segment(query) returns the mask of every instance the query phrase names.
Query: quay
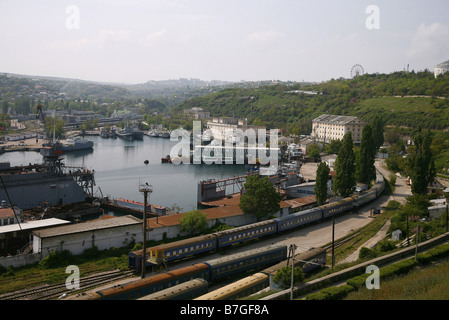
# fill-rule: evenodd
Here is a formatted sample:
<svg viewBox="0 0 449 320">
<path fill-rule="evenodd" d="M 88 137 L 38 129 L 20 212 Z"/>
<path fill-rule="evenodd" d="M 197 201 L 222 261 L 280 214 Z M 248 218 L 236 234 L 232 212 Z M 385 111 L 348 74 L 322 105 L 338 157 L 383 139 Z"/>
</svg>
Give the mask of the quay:
<svg viewBox="0 0 449 320">
<path fill-rule="evenodd" d="M 102 209 L 108 209 L 138 215 L 143 215 L 144 211 L 144 203 L 136 201 L 125 199 L 109 199 L 106 198 L 102 199 L 96 199 L 100 202 Z M 162 206 L 147 204 L 147 212 L 148 218 L 162 216 L 170 214 L 175 214 L 178 212 L 173 212 Z"/>
</svg>

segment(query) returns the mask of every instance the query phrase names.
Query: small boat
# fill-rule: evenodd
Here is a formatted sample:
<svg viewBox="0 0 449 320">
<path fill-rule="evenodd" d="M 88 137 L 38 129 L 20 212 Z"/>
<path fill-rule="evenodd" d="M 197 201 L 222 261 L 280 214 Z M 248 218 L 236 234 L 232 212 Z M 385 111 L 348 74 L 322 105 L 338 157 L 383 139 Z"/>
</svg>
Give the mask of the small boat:
<svg viewBox="0 0 449 320">
<path fill-rule="evenodd" d="M 161 158 L 161 162 L 164 163 L 170 163 L 172 162 L 170 156 L 171 155 L 167 155 L 166 157 Z"/>
<path fill-rule="evenodd" d="M 159 137 L 164 138 L 170 138 L 170 132 L 168 131 L 164 131 L 160 133 L 159 132 Z"/>
<path fill-rule="evenodd" d="M 102 138 L 106 138 L 106 139 L 110 137 L 110 132 L 108 130 L 104 129 L 103 128 L 100 132 L 100 137 Z"/>
</svg>

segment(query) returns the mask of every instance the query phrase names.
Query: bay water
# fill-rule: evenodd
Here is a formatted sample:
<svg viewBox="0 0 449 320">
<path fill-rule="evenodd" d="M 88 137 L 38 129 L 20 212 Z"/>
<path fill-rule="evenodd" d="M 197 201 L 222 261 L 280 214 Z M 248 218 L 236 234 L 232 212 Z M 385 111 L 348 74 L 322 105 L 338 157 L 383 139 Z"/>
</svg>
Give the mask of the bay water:
<svg viewBox="0 0 449 320">
<path fill-rule="evenodd" d="M 201 180 L 214 179 L 219 180 L 235 176 L 243 175 L 247 172 L 248 166 L 242 165 L 214 164 L 210 165 L 202 164 L 183 164 L 177 165 L 169 163 L 161 163 L 161 158 L 168 155 L 177 142 L 167 139 L 144 136 L 143 141 L 128 141 L 120 139 L 105 139 L 98 136 L 86 136 L 85 138 L 94 142 L 93 150 L 84 150 L 67 153 L 63 155 L 63 163 L 68 166 L 82 166 L 95 171 L 95 179 L 94 196 L 107 196 L 114 199 L 122 198 L 136 201 L 144 202 L 144 197 L 139 191 L 139 184 L 147 183 L 152 185 L 153 191 L 149 196 L 149 203 L 170 208 L 175 207 L 181 212 L 189 211 L 197 208 L 197 194 L 198 184 Z M 10 162 L 12 166 L 25 165 L 44 162 L 39 152 L 25 151 L 3 153 L 0 157 L 0 162 Z M 233 188 L 226 190 L 230 193 L 239 191 L 238 187 Z M 148 164 L 143 163 L 148 159 Z"/>
</svg>

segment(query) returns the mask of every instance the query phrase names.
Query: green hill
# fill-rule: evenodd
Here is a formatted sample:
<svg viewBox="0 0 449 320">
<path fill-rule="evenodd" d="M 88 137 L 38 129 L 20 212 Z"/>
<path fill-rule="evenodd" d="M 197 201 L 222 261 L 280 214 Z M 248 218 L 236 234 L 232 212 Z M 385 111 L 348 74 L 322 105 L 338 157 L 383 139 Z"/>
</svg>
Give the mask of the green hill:
<svg viewBox="0 0 449 320">
<path fill-rule="evenodd" d="M 299 83 L 280 84 L 246 89 L 238 88 L 228 89 L 201 97 L 189 100 L 177 106 L 175 110 L 182 110 L 194 107 L 201 107 L 211 112 L 211 116 L 233 116 L 248 119 L 249 124 L 262 125 L 273 128 L 285 129 L 287 133 L 298 134 L 311 132 L 311 120 L 324 113 L 344 115 L 354 115 L 368 121 L 375 115 L 379 115 L 383 118 L 387 125 L 430 128 L 440 130 L 449 128 L 449 73 L 435 79 L 433 73 L 426 70 L 421 72 L 397 72 L 389 74 L 368 74 L 352 79 L 331 80 L 323 83 L 312 85 L 303 85 Z"/>
</svg>

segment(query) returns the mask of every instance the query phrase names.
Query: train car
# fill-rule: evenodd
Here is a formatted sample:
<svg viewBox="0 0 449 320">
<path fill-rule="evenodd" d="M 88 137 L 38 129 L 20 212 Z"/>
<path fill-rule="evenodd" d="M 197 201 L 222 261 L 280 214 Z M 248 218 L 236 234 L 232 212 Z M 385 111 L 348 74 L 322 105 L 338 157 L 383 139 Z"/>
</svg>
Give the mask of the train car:
<svg viewBox="0 0 449 320">
<path fill-rule="evenodd" d="M 218 239 L 218 247 L 221 248 L 229 246 L 240 243 L 246 241 L 276 233 L 277 231 L 276 226 L 276 222 L 272 220 L 268 220 L 266 221 L 260 222 L 219 232 L 215 233 Z"/>
<path fill-rule="evenodd" d="M 322 209 L 319 207 L 314 208 L 298 212 L 285 216 L 278 218 L 273 219 L 277 224 L 277 232 L 281 232 L 306 224 L 321 220 L 322 218 Z"/>
<path fill-rule="evenodd" d="M 162 262 L 168 262 L 181 259 L 186 258 L 193 255 L 197 255 L 202 253 L 214 251 L 217 249 L 217 238 L 215 234 L 210 234 L 208 235 L 200 236 L 165 244 L 157 246 L 150 248 L 150 254 L 148 259 L 150 263 L 158 264 Z"/>
<path fill-rule="evenodd" d="M 182 240 L 147 248 L 147 258 L 146 267 L 163 262 L 168 262 L 185 258 L 190 256 L 213 251 L 217 249 L 217 237 L 212 233 L 211 235 L 198 236 Z M 142 265 L 143 250 L 136 250 L 128 254 L 128 266 L 137 270 L 140 270 Z"/>
<path fill-rule="evenodd" d="M 256 274 L 249 276 L 230 284 L 223 287 L 200 296 L 193 300 L 233 300 L 245 297 L 257 292 L 265 288 L 269 285 L 269 279 L 267 275 L 262 273 L 256 273 Z"/>
<path fill-rule="evenodd" d="M 307 251 L 296 254 L 294 260 L 294 267 L 300 267 L 303 272 L 307 273 L 326 265 L 326 250 L 321 248 L 312 248 Z M 260 271 L 260 273 L 266 274 L 269 278 L 269 284 L 266 286 L 270 286 L 273 289 L 279 289 L 280 285 L 274 282 L 274 278 L 278 270 L 282 268 L 287 266 L 291 266 L 291 260 L 287 259 Z"/>
<path fill-rule="evenodd" d="M 326 264 L 326 250 L 321 248 L 312 248 L 308 250 L 295 255 L 294 262 L 294 267 L 300 267 L 304 273 L 310 272 Z M 291 260 L 286 259 L 274 265 L 268 267 L 259 272 L 269 275 L 274 275 L 281 267 L 291 266 Z"/>
<path fill-rule="evenodd" d="M 136 300 L 192 300 L 207 293 L 208 291 L 208 282 L 200 277 L 195 279 L 191 280 L 160 291 L 144 296 Z"/>
<path fill-rule="evenodd" d="M 355 207 L 354 201 L 352 197 L 348 197 L 350 198 L 344 198 L 344 199 L 321 206 L 321 207 L 323 211 L 323 219 L 325 219 L 336 214 L 348 211 Z"/>
<path fill-rule="evenodd" d="M 359 207 L 375 199 L 376 197 L 376 191 L 374 190 L 369 190 L 353 197 L 355 202 L 355 206 L 358 207 Z"/>
<path fill-rule="evenodd" d="M 190 266 L 171 271 L 130 282 L 122 285 L 118 285 L 95 292 L 101 297 L 101 300 L 134 300 L 153 293 L 196 278 L 201 278 L 207 280 L 209 279 L 209 266 L 203 263 Z"/>
<path fill-rule="evenodd" d="M 270 245 L 255 249 L 207 261 L 204 263 L 210 267 L 210 281 L 215 281 L 235 274 L 240 273 L 260 267 L 262 267 L 277 263 L 287 258 L 287 245 Z"/>
</svg>

